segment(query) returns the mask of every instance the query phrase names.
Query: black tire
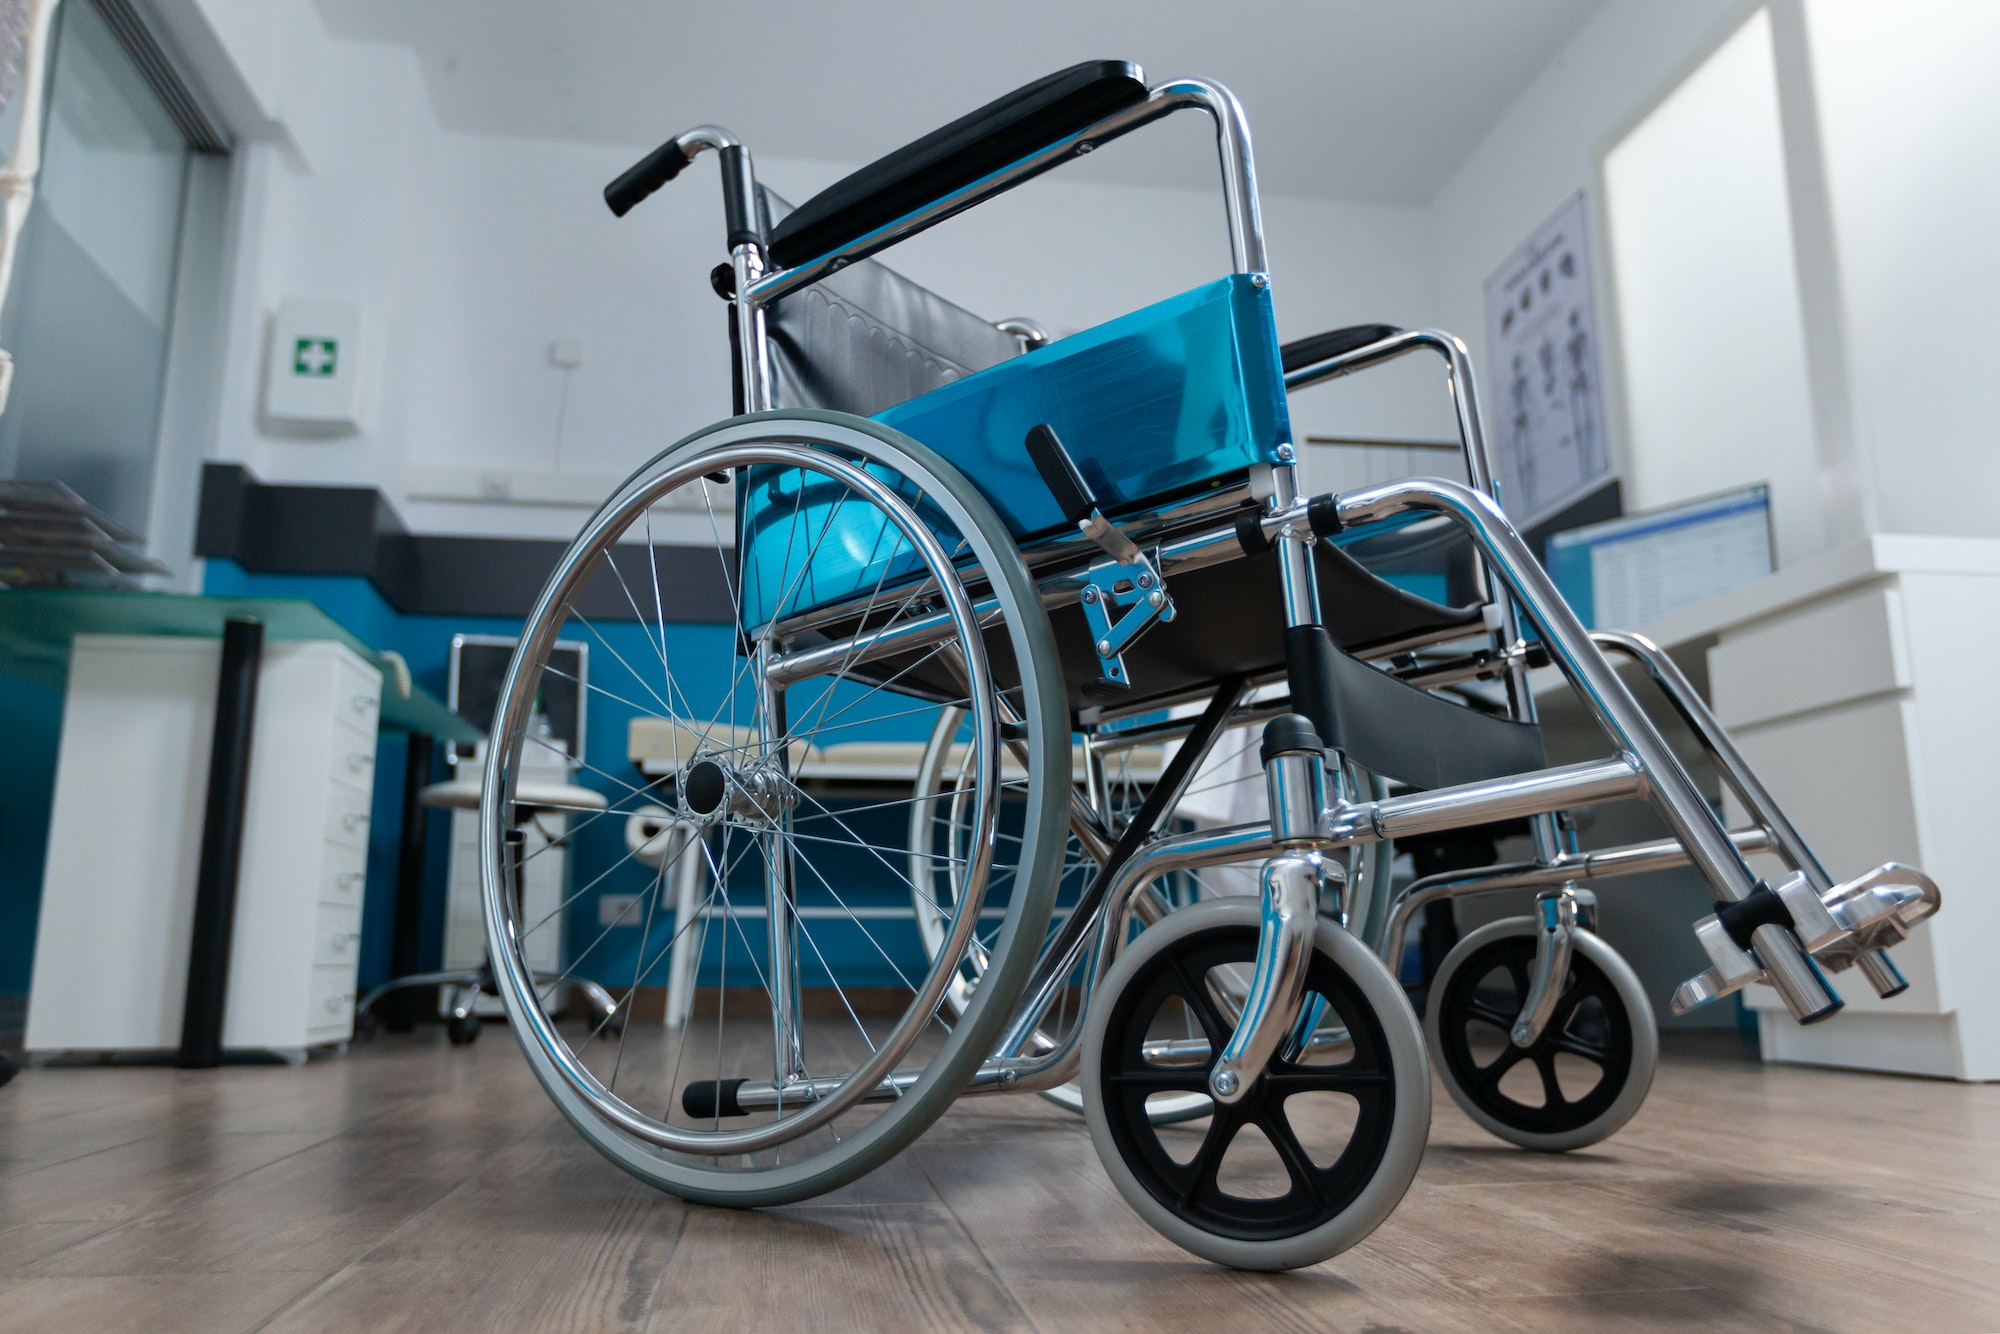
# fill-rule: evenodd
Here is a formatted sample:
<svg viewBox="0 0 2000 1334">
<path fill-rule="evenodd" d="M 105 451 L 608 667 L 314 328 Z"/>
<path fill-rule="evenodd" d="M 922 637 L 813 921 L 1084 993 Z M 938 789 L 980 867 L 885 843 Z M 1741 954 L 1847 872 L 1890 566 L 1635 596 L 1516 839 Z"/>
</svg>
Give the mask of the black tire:
<svg viewBox="0 0 2000 1334">
<path fill-rule="evenodd" d="M 1421 1161 L 1430 1122 L 1430 1075 L 1421 1030 L 1398 985 L 1372 953 L 1340 928 L 1321 919 L 1307 987 L 1348 1031 L 1351 1055 L 1338 1063 L 1274 1060 L 1244 1100 L 1210 1119 L 1209 1129 L 1186 1162 L 1178 1161 L 1145 1112 L 1148 1096 L 1201 1091 L 1230 1027 L 1199 980 L 1215 967 L 1248 966 L 1255 956 L 1261 910 L 1256 901 L 1225 898 L 1182 909 L 1140 935 L 1107 977 L 1087 1020 L 1082 1070 L 1086 1117 L 1101 1160 L 1126 1201 L 1162 1234 L 1203 1259 L 1241 1269 L 1278 1270 L 1320 1263 L 1367 1237 L 1401 1202 Z M 1210 1053 L 1198 1064 L 1162 1065 L 1148 1061 L 1142 1047 L 1163 1006 L 1177 997 L 1200 1018 Z M 1254 1125 L 1273 1151 L 1287 1181 L 1285 1194 L 1254 1197 L 1226 1189 L 1221 1178 L 1240 1133 Z M 1308 1095 L 1340 1094 L 1354 1101 L 1354 1124 L 1344 1140 L 1315 1154 L 1301 1134 L 1302 1116 L 1285 1108 L 1292 1097 Z"/>
<path fill-rule="evenodd" d="M 1431 987 L 1426 1016 L 1426 1036 L 1441 1079 L 1452 1098 L 1477 1124 L 1505 1141 L 1532 1150 L 1562 1152 L 1602 1141 L 1626 1124 L 1644 1102 L 1657 1064 L 1659 1036 L 1651 1007 L 1632 968 L 1594 932 L 1576 931 L 1569 974 L 1552 1020 L 1536 1043 L 1526 1049 L 1512 1046 L 1509 1030 L 1525 999 L 1538 929 L 1531 918 L 1515 918 L 1492 923 L 1468 935 L 1447 954 Z M 1508 1071 L 1526 1062 L 1538 1075 L 1540 1102 L 1527 1100 L 1506 1086 Z M 1596 1082 L 1580 1089 L 1580 1072 L 1573 1064 L 1566 1082 L 1556 1059 L 1565 1055 L 1597 1068 Z"/>
</svg>

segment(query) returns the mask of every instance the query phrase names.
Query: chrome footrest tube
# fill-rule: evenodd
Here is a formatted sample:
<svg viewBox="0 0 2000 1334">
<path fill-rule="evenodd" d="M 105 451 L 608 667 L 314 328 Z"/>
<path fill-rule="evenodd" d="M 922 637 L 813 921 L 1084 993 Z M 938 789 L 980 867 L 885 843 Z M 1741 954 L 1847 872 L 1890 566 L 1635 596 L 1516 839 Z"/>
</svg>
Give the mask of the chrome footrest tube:
<svg viewBox="0 0 2000 1334">
<path fill-rule="evenodd" d="M 1912 868 L 1892 862 L 1821 892 L 1801 870 L 1740 904 L 1729 905 L 1730 922 L 1719 911 L 1695 923 L 1697 935 L 1712 966 L 1676 989 L 1671 1012 L 1679 1015 L 1749 985 L 1772 980 L 1762 947 L 1768 933 L 1795 936 L 1813 960 L 1836 972 L 1858 964 L 1885 967 L 1898 984 L 1901 976 L 1879 951 L 1904 939 L 1912 927 L 1935 913 L 1942 902 L 1939 889 L 1929 877 Z M 1751 922 L 1749 949 L 1740 939 Z"/>
<path fill-rule="evenodd" d="M 1335 497 L 1335 512 L 1343 527 L 1372 523 L 1412 511 L 1445 514 L 1465 530 L 1539 629 L 1550 656 L 1613 745 L 1634 761 L 1652 802 L 1718 897 L 1732 903 L 1751 899 L 1761 885 L 1687 773 L 1494 500 L 1461 484 L 1435 479 L 1410 479 Z M 1810 1023 L 1836 1013 L 1842 1004 L 1789 929 L 1776 925 L 1760 930 L 1759 948 L 1767 976 L 1796 1020 Z"/>
<path fill-rule="evenodd" d="M 1915 925 L 1933 915 L 1941 905 L 1941 894 L 1935 882 L 1915 868 L 1891 862 L 1828 890 L 1816 892 L 1802 878 L 1779 885 L 1778 892 L 1792 912 L 1794 924 L 1810 954 L 1831 969 L 1841 970 L 1904 939 Z"/>
<path fill-rule="evenodd" d="M 1758 825 L 1769 831 L 1775 850 L 1821 894 L 1831 891 L 1835 884 L 1799 832 L 1762 783 L 1747 760 L 1670 656 L 1647 636 L 1629 632 L 1595 631 L 1591 637 L 1601 650 L 1640 663 L 1694 735 L 1723 779 Z M 1887 998 L 1900 993 L 1908 985 L 1887 954 L 1878 949 L 1864 952 L 1855 962 L 1878 995 Z M 1837 970 L 1847 965 L 1822 959 Z"/>
</svg>

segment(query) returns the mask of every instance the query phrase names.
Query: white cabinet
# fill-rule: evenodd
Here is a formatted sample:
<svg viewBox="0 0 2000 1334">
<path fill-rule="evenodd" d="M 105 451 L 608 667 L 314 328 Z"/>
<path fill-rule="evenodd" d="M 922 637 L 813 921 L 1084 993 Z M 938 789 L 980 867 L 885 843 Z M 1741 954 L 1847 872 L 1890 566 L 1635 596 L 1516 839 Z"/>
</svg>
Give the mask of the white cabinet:
<svg viewBox="0 0 2000 1334">
<path fill-rule="evenodd" d="M 1886 535 L 1838 548 L 1650 628 L 1663 643 L 1706 647 L 1714 711 L 1837 881 L 1892 859 L 1914 864 L 1934 877 L 1944 895 L 1941 911 L 1891 952 L 1911 986 L 1897 998 L 1879 999 L 1855 971 L 1832 975 L 1847 1007 L 1832 1019 L 1805 1028 L 1791 1022 L 1767 987 L 1747 990 L 1767 1059 L 1982 1080 L 2000 1079 L 2000 896 L 1992 890 L 1991 849 L 2000 722 L 1991 669 L 2000 640 L 2000 540 Z M 1760 858 L 1760 872 L 1775 873 L 1776 861 Z"/>
<path fill-rule="evenodd" d="M 528 964 L 538 971 L 558 972 L 563 966 L 564 929 L 562 908 L 567 877 L 567 850 L 560 843 L 567 826 L 566 816 L 544 812 L 526 827 L 523 854 L 523 920 L 528 924 L 544 923 L 526 937 Z M 448 879 L 449 887 L 442 968 L 476 970 L 486 959 L 479 865 L 478 811 L 453 810 Z M 566 755 L 548 748 L 561 742 L 525 747 L 520 772 L 523 781 L 562 784 L 573 781 Z M 504 1013 L 500 998 L 483 993 L 476 1004 L 479 1013 L 490 1016 Z M 476 774 L 483 763 L 483 746 L 477 757 L 464 760 L 459 767 L 460 774 Z M 439 1014 L 448 1013 L 453 998 L 449 988 L 439 991 Z"/>
<path fill-rule="evenodd" d="M 148 636 L 77 636 L 71 657 L 25 1042 L 29 1052 L 172 1049 L 179 1047 L 220 654 L 218 640 Z M 342 643 L 266 642 L 260 668 L 223 1034 L 227 1050 L 268 1049 L 290 1055 L 351 1037 L 381 684 L 380 671 Z"/>
</svg>

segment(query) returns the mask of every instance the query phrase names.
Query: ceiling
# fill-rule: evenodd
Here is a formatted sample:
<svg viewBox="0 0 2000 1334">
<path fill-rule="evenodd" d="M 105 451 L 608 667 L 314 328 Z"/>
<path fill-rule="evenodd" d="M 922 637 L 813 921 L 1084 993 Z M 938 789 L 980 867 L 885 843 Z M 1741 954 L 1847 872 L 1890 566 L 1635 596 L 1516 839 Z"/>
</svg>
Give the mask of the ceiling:
<svg viewBox="0 0 2000 1334">
<path fill-rule="evenodd" d="M 1033 78 L 1079 60 L 1111 57 L 1137 60 L 1152 80 L 1189 74 L 1218 79 L 1238 94 L 1253 125 L 1261 185 L 1271 193 L 1386 203 L 1425 203 L 1489 126 L 1603 0 L 974 0 L 765 0 L 755 5 L 708 0 L 316 0 L 330 30 L 339 39 L 407 44 L 415 50 L 441 124 L 459 131 L 628 145 L 649 144 L 704 120 L 726 125 L 763 155 L 849 163 L 864 162 Z M 1139 135 L 1092 157 L 1091 172 L 1101 179 L 1174 185 L 1191 183 L 1189 155 L 1168 136 Z"/>
</svg>

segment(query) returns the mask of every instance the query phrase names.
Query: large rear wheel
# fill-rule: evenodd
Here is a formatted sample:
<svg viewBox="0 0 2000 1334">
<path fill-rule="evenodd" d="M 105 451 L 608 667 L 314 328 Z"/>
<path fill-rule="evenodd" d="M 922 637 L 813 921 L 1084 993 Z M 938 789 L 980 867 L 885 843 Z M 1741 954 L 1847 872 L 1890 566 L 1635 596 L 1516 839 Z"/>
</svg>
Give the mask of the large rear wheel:
<svg viewBox="0 0 2000 1334">
<path fill-rule="evenodd" d="M 498 699 L 481 811 L 482 880 L 494 977 L 531 1068 L 560 1109 L 593 1145 L 635 1176 L 688 1199 L 739 1206 L 794 1201 L 848 1182 L 894 1154 L 942 1112 L 991 1050 L 1043 938 L 1062 851 L 1069 759 L 1063 692 L 1046 616 L 1007 529 L 970 481 L 917 442 L 862 418 L 794 411 L 733 419 L 683 440 L 640 469 L 598 512 L 563 556 L 531 615 Z M 566 675 L 555 645 L 565 636 L 591 645 L 590 708 L 636 715 L 652 739 L 653 763 L 634 774 L 594 759 L 577 776 L 606 794 L 610 809 L 571 822 L 574 882 L 564 905 L 574 941 L 562 978 L 589 978 L 621 994 L 621 1018 L 679 968 L 692 971 L 695 1003 L 683 1022 L 557 1023 L 539 1002 L 528 959 L 551 922 L 522 914 L 508 840 L 521 755 L 543 741 L 537 704 Z M 933 910 L 943 946 L 929 952 L 911 923 L 907 813 L 916 788 L 855 790 L 814 776 L 826 748 L 846 739 L 923 739 L 948 712 L 967 719 L 968 761 L 949 794 L 969 822 L 956 899 Z M 694 831 L 651 866 L 620 835 L 633 812 L 663 810 Z M 981 984 L 960 1004 L 945 1004 L 976 946 Z M 1021 747 L 1016 800 L 1000 763 L 1009 739 Z M 697 891 L 673 892 L 685 857 L 703 861 Z M 688 625 L 690 604 L 723 608 L 727 624 Z"/>
</svg>

